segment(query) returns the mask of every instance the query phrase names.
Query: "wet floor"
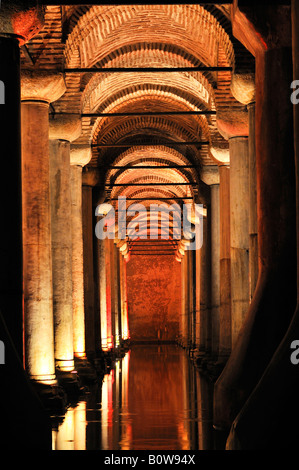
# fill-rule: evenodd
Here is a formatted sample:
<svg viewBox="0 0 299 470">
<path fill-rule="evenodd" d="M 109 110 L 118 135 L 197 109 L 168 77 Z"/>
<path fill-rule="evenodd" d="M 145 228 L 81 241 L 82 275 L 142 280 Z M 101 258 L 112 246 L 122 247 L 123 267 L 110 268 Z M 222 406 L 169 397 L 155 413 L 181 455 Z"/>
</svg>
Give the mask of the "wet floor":
<svg viewBox="0 0 299 470">
<path fill-rule="evenodd" d="M 165 345 L 133 345 L 124 358 L 117 360 L 110 374 L 105 375 L 102 384 L 93 388 L 76 406 L 69 408 L 61 423 L 53 427 L 53 450 L 213 450 L 215 446 L 212 424 L 212 383 L 199 373 L 184 350 L 177 345 L 169 344 Z"/>
</svg>

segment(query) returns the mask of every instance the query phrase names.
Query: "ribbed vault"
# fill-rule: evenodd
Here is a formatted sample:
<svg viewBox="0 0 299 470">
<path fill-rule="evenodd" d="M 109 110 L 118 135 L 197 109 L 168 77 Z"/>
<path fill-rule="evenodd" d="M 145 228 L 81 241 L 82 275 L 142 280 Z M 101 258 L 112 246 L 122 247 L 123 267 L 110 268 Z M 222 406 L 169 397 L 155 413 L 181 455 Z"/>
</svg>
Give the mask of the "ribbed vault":
<svg viewBox="0 0 299 470">
<path fill-rule="evenodd" d="M 153 202 L 183 203 L 205 200 L 201 192 L 207 189 L 200 179 L 201 169 L 206 165 L 217 165 L 210 153 L 210 145 L 227 148 L 227 142 L 218 131 L 215 112 L 244 108 L 233 97 L 230 90 L 233 69 L 249 71 L 252 64 L 249 55 L 233 36 L 230 18 L 230 8 L 224 6 L 133 4 L 129 5 L 86 5 L 57 7 L 53 6 L 47 7 L 44 30 L 28 43 L 27 49 L 33 61 L 29 64 L 23 56 L 23 63 L 28 69 L 37 66 L 48 69 L 57 69 L 57 63 L 64 69 L 73 68 L 107 68 L 107 73 L 81 72 L 65 72 L 66 92 L 51 108 L 52 113 L 70 113 L 89 114 L 82 117 L 82 135 L 76 140 L 75 145 L 92 145 L 92 158 L 86 168 L 98 169 L 100 185 L 105 185 L 106 202 L 111 202 L 115 207 L 115 199 L 122 196 L 142 202 L 147 208 Z M 108 68 L 169 68 L 170 72 L 109 72 Z M 193 72 L 173 72 L 174 67 L 231 67 L 225 71 L 208 70 Z M 100 117 L 102 113 L 118 113 L 118 116 Z M 189 166 L 189 168 L 168 168 L 173 166 Z M 203 112 L 196 115 L 189 112 Z"/>
</svg>

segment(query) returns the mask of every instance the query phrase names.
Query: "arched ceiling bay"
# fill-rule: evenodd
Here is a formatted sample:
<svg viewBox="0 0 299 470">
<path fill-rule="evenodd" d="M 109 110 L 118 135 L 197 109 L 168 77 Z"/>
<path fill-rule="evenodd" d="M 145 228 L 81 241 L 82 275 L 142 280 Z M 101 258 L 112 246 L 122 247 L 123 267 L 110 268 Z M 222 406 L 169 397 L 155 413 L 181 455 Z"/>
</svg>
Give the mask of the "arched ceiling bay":
<svg viewBox="0 0 299 470">
<path fill-rule="evenodd" d="M 22 67 L 65 70 L 70 69 L 107 68 L 107 72 L 65 72 L 67 91 L 61 99 L 52 104 L 51 112 L 88 114 L 82 117 L 82 135 L 74 144 L 92 144 L 92 158 L 87 167 L 98 169 L 106 191 L 106 202 L 114 203 L 118 196 L 125 196 L 148 207 L 152 200 L 175 202 L 200 201 L 203 184 L 200 180 L 200 170 L 203 165 L 216 165 L 210 153 L 210 145 L 215 144 L 225 147 L 227 143 L 217 130 L 215 111 L 242 107 L 233 97 L 230 91 L 232 72 L 237 66 L 247 70 L 251 65 L 251 57 L 242 50 L 242 64 L 236 64 L 241 46 L 231 35 L 230 10 L 228 6 L 174 5 L 133 5 L 120 5 L 47 7 L 44 29 L 27 44 L 27 54 L 22 56 Z M 231 68 L 231 70 L 173 71 L 176 67 L 201 67 Z M 169 72 L 153 72 L 148 69 L 153 68 L 169 68 Z M 125 72 L 109 72 L 110 68 L 130 68 Z M 147 71 L 135 72 L 131 68 L 147 68 Z M 186 168 L 171 168 L 182 165 Z"/>
</svg>

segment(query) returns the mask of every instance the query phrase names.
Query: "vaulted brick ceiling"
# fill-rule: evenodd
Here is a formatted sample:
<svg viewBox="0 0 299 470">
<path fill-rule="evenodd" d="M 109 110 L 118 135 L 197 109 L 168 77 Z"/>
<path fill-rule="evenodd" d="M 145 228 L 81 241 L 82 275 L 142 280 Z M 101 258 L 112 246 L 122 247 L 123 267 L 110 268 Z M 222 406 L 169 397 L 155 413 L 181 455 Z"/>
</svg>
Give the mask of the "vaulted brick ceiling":
<svg viewBox="0 0 299 470">
<path fill-rule="evenodd" d="M 154 5 L 122 5 L 47 7 L 44 29 L 26 45 L 22 59 L 22 67 L 49 69 L 104 67 L 173 67 L 212 66 L 232 67 L 239 72 L 252 72 L 254 63 L 253 58 L 231 35 L 230 7 L 223 6 L 177 5 Z M 153 145 L 158 141 L 168 142 L 203 141 L 226 147 L 227 143 L 217 130 L 215 115 L 143 116 L 82 117 L 82 134 L 75 144 L 93 144 L 93 157 L 88 167 L 99 168 L 108 188 L 107 196 L 115 198 L 120 195 L 150 197 L 182 197 L 196 197 L 198 192 L 192 183 L 199 183 L 199 170 L 202 165 L 215 165 L 208 146 L 161 147 Z M 52 111 L 74 113 L 132 113 L 150 111 L 217 111 L 243 107 L 233 97 L 230 90 L 231 71 L 216 72 L 126 73 L 65 73 L 67 91 L 63 97 L 52 105 Z M 192 164 L 199 167 L 192 170 L 154 169 L 169 164 Z M 114 165 L 134 165 L 136 169 L 126 170 L 109 170 L 104 167 Z M 147 182 L 164 184 L 159 186 L 135 186 Z M 126 144 L 128 148 L 110 148 L 114 144 Z M 138 169 L 140 165 L 151 165 L 153 169 Z M 140 147 L 145 143 L 152 146 Z"/>
</svg>

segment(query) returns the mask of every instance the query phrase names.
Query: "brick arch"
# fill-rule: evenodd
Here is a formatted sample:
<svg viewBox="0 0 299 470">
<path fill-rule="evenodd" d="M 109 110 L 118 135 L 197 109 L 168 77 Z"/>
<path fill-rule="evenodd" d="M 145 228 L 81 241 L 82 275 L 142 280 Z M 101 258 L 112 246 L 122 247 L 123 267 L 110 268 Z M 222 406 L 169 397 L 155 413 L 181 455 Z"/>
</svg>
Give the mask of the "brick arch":
<svg viewBox="0 0 299 470">
<path fill-rule="evenodd" d="M 136 146 L 138 147 L 132 147 L 116 158 L 112 164 L 125 166 L 129 164 L 136 166 L 136 171 L 139 165 L 153 165 L 153 172 L 156 166 L 161 166 L 173 164 L 178 165 L 190 164 L 190 161 L 183 154 L 172 148 L 152 146 L 146 148 Z M 193 169 L 165 169 L 164 174 L 170 172 L 170 174 L 174 174 L 181 179 L 184 178 L 186 182 L 189 181 L 198 181 L 198 173 Z M 111 181 L 116 182 L 120 175 L 131 173 L 133 173 L 133 170 L 123 170 L 111 169 L 107 171 L 106 178 L 106 184 L 110 184 Z M 161 175 L 163 170 L 158 170 Z M 152 152 L 156 152 L 154 157 Z M 138 171 L 140 175 L 140 170 L 138 170 Z"/>
<path fill-rule="evenodd" d="M 142 90 L 128 94 L 119 99 L 117 104 L 112 104 L 103 112 L 141 112 L 147 109 L 149 111 L 184 111 L 193 110 L 197 111 L 202 109 L 202 106 L 192 104 L 185 99 L 174 94 L 169 90 L 166 92 L 159 89 L 155 90 L 149 89 Z M 209 140 L 210 132 L 208 117 L 199 115 L 197 116 L 172 116 L 162 116 L 162 119 L 166 119 L 180 123 L 180 127 L 186 129 L 189 133 L 194 136 L 204 135 L 205 139 Z M 92 131 L 92 141 L 96 133 L 97 136 L 101 135 L 102 142 L 103 129 L 109 119 L 108 125 L 116 126 L 119 121 L 117 117 L 111 118 L 97 118 Z"/>
<path fill-rule="evenodd" d="M 133 137 L 134 141 L 138 137 L 146 139 L 147 136 L 158 138 L 160 140 L 165 139 L 173 142 L 178 141 L 197 141 L 201 136 L 201 128 L 198 122 L 192 129 L 188 126 L 183 127 L 181 117 L 141 116 L 136 117 L 124 118 L 115 118 L 114 122 L 106 121 L 100 129 L 96 123 L 92 133 L 92 144 L 99 142 L 104 144 L 109 143 L 128 143 Z M 115 160 L 115 151 L 104 149 L 94 149 L 91 166 L 97 166 L 103 162 Z M 195 159 L 198 154 L 198 149 L 190 149 L 189 152 Z"/>
<path fill-rule="evenodd" d="M 216 65 L 218 48 L 222 49 L 225 55 L 227 64 L 233 66 L 234 62 L 234 50 L 229 36 L 216 18 L 199 5 L 113 5 L 111 6 L 93 6 L 81 17 L 66 41 L 65 56 L 67 65 L 74 63 L 73 58 L 77 57 L 78 66 L 88 67 L 94 65 L 104 56 L 112 52 L 116 38 L 118 46 L 125 46 L 137 40 L 142 41 L 145 37 L 147 42 L 180 43 L 204 63 L 208 65 Z M 78 51 L 80 56 L 78 61 Z"/>
<path fill-rule="evenodd" d="M 137 42 L 121 47 L 116 44 L 112 52 L 107 55 L 95 64 L 95 67 L 103 68 L 108 67 L 120 67 L 124 65 L 128 67 L 185 67 L 200 66 L 202 62 L 188 51 L 176 44 L 144 41 L 144 42 Z M 204 71 L 204 72 L 189 73 L 188 75 L 199 77 L 203 85 L 208 89 L 211 83 L 215 83 L 215 72 Z M 82 75 L 81 86 L 84 89 L 94 75 L 91 73 L 86 73 Z M 213 89 L 209 92 L 212 96 Z"/>
<path fill-rule="evenodd" d="M 185 73 L 158 74 L 144 73 L 141 75 L 135 73 L 117 74 L 86 74 L 82 79 L 82 84 L 85 88 L 82 97 L 82 110 L 85 112 L 90 112 L 107 107 L 112 100 L 117 98 L 121 99 L 129 90 L 140 90 L 146 86 L 159 87 L 166 91 L 170 89 L 180 96 L 185 96 L 191 103 L 202 102 L 204 106 L 210 109 L 215 109 L 214 89 L 203 73 Z M 149 44 L 140 46 L 137 53 L 127 53 L 120 57 L 119 55 L 113 60 L 109 62 L 109 66 L 114 67 L 120 66 L 125 63 L 127 67 L 157 66 L 166 67 L 172 66 L 176 67 L 183 66 L 190 66 L 190 62 L 176 52 L 175 55 L 171 50 L 171 44 L 168 51 L 157 46 L 153 50 Z M 118 49 L 117 54 L 121 53 Z"/>
<path fill-rule="evenodd" d="M 119 76 L 122 74 L 111 74 L 97 83 L 97 87 L 90 90 L 88 88 L 84 91 L 82 103 L 82 112 L 101 112 L 108 111 L 121 102 L 128 96 L 141 95 L 142 93 L 155 92 L 160 96 L 174 96 L 179 100 L 183 100 L 195 109 L 198 108 L 215 110 L 214 101 L 207 89 L 194 77 L 174 73 L 166 75 L 156 73 L 154 74 L 142 74 L 142 83 L 140 77 L 133 73 L 128 73 L 123 77 Z"/>
</svg>

